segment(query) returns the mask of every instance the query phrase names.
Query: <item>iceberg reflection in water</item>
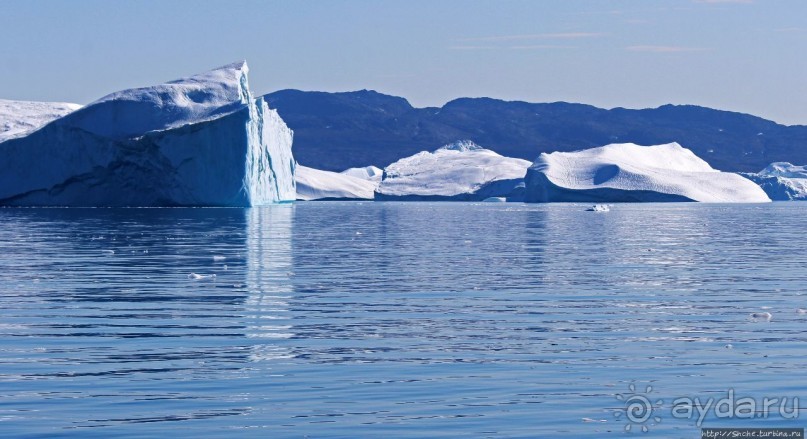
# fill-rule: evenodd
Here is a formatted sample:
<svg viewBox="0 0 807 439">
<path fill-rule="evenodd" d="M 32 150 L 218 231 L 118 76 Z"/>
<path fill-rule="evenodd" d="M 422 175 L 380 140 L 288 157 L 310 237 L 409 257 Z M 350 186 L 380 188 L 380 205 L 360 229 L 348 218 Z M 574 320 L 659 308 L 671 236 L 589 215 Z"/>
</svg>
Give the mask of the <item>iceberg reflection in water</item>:
<svg viewBox="0 0 807 439">
<path fill-rule="evenodd" d="M 248 209 L 0 209 L 0 426 L 4 434 L 19 436 L 160 436 L 168 430 L 181 437 L 374 437 L 384 435 L 399 437 L 549 437 L 560 430 L 580 438 L 598 438 L 623 431 L 624 424 L 612 415 L 622 407 L 614 395 L 652 386 L 653 400 L 722 395 L 731 387 L 744 397 L 797 396 L 805 391 L 806 316 L 807 260 L 801 236 L 807 223 L 807 204 L 727 205 L 694 204 L 616 204 L 607 215 L 592 214 L 581 204 L 321 202 Z M 689 437 L 698 432 L 693 423 L 663 414 L 651 432 L 664 437 Z M 772 418 L 753 425 L 783 426 L 783 419 Z M 732 425 L 707 417 L 706 426 Z"/>
<path fill-rule="evenodd" d="M 246 285 L 248 294 L 244 303 L 245 317 L 247 321 L 246 336 L 250 338 L 269 339 L 287 339 L 292 337 L 291 325 L 285 323 L 288 319 L 288 301 L 293 293 L 290 281 L 292 274 L 292 237 L 293 205 L 280 205 L 263 208 L 254 208 L 246 211 L 247 221 Z M 268 341 L 264 344 L 256 344 L 251 347 L 250 360 L 259 361 L 292 357 L 287 346 L 279 346 Z"/>
</svg>

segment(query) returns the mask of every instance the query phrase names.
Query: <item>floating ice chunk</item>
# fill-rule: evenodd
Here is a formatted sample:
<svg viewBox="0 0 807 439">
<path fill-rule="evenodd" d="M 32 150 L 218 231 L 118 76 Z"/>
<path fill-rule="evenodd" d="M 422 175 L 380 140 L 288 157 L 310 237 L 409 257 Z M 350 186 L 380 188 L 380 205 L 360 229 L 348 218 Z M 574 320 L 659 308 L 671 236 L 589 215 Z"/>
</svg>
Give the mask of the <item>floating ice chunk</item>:
<svg viewBox="0 0 807 439">
<path fill-rule="evenodd" d="M 203 280 L 214 279 L 216 278 L 216 274 L 211 274 L 207 275 L 203 274 L 191 273 L 188 276 L 189 279 L 196 280 Z"/>
<path fill-rule="evenodd" d="M 586 211 L 599 212 L 607 212 L 611 211 L 609 205 L 603 204 L 596 204 L 586 209 Z"/>
<path fill-rule="evenodd" d="M 796 313 L 802 315 L 807 314 L 807 309 L 802 308 L 798 308 Z"/>
<path fill-rule="evenodd" d="M 213 261 L 222 261 L 226 260 L 226 257 L 221 255 L 215 255 L 213 256 L 212 257 Z"/>
<path fill-rule="evenodd" d="M 769 312 L 755 312 L 751 314 L 751 317 L 755 320 L 763 320 L 770 321 L 772 318 L 772 314 Z"/>
</svg>

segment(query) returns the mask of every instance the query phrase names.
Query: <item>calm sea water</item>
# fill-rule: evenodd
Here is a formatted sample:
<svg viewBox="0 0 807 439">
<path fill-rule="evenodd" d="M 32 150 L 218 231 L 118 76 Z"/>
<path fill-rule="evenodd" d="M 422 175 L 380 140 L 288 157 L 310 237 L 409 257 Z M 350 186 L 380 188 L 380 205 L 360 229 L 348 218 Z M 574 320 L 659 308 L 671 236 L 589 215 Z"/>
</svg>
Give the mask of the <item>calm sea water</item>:
<svg viewBox="0 0 807 439">
<path fill-rule="evenodd" d="M 732 388 L 737 398 L 802 397 L 807 408 L 807 316 L 796 311 L 807 306 L 807 202 L 758 205 L 651 204 L 615 205 L 609 213 L 586 212 L 581 204 L 544 205 L 448 203 L 306 203 L 257 209 L 0 209 L 0 435 L 23 437 L 156 437 L 166 434 L 191 437 L 555 437 L 593 438 L 626 436 L 623 399 L 634 391 L 657 403 L 652 420 L 633 426 L 633 435 L 645 424 L 651 437 L 700 437 L 696 421 L 670 416 L 673 399 L 722 397 Z M 799 419 L 725 419 L 710 413 L 705 426 L 800 427 L 807 423 L 807 412 Z M 771 312 L 772 320 L 750 318 L 753 312 Z"/>
</svg>

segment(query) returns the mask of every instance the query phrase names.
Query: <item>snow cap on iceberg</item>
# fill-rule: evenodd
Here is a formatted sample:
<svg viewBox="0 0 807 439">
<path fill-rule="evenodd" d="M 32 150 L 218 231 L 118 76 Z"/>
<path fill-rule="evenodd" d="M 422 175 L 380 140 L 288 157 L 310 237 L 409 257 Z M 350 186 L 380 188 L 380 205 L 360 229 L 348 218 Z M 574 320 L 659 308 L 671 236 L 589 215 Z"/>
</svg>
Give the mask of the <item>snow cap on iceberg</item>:
<svg viewBox="0 0 807 439">
<path fill-rule="evenodd" d="M 523 180 L 524 175 L 530 163 L 525 160 L 501 156 L 495 152 L 481 147 L 469 141 L 460 141 L 440 148 L 433 152 L 424 151 L 397 161 L 385 168 L 384 175 L 378 190 L 378 197 L 389 199 L 446 199 L 479 200 L 494 196 L 508 196 Z"/>
<path fill-rule="evenodd" d="M 375 166 L 365 166 L 367 167 L 351 168 L 347 169 L 341 172 L 343 174 L 362 179 L 376 182 L 380 182 L 382 178 L 383 174 L 383 170 Z"/>
<path fill-rule="evenodd" d="M 774 162 L 758 173 L 743 173 L 742 175 L 760 186 L 772 200 L 784 201 L 807 200 L 807 166 L 799 166 L 786 162 Z"/>
<path fill-rule="evenodd" d="M 58 102 L 19 101 L 0 99 L 0 142 L 13 138 L 22 137 L 36 130 L 50 122 L 83 107 L 78 104 Z"/>
<path fill-rule="evenodd" d="M 246 62 L 237 62 L 200 74 L 158 85 L 121 91 L 106 96 L 43 127 L 27 136 L 0 143 L 0 204 L 54 206 L 252 206 L 281 201 L 291 201 L 295 199 L 294 162 L 291 151 L 292 134 L 275 110 L 270 109 L 262 98 L 254 99 L 249 89 Z"/>
<path fill-rule="evenodd" d="M 451 151 L 465 152 L 470 151 L 482 150 L 485 149 L 470 140 L 461 140 L 450 144 L 448 144 L 438 149 L 438 151 L 442 150 Z"/>
<path fill-rule="evenodd" d="M 253 99 L 248 87 L 247 75 L 249 71 L 246 61 L 241 61 L 223 66 L 207 72 L 153 86 L 136 88 L 112 93 L 93 102 L 83 109 L 72 114 L 66 122 L 89 132 L 111 138 L 130 138 L 140 136 L 147 132 L 164 130 L 194 123 L 198 123 L 224 116 L 239 110 L 250 103 Z"/>
<path fill-rule="evenodd" d="M 758 173 L 758 175 L 768 177 L 774 177 L 797 178 L 807 179 L 807 166 L 800 166 L 794 165 L 788 162 L 774 162 Z"/>
<path fill-rule="evenodd" d="M 770 200 L 760 188 L 749 181 L 735 174 L 720 172 L 692 152 L 676 143 L 648 146 L 627 143 L 615 144 L 573 152 L 542 153 L 529 170 L 526 177 L 526 201 L 539 202 L 564 201 L 597 202 L 628 201 L 691 201 L 714 202 L 766 202 Z"/>
</svg>

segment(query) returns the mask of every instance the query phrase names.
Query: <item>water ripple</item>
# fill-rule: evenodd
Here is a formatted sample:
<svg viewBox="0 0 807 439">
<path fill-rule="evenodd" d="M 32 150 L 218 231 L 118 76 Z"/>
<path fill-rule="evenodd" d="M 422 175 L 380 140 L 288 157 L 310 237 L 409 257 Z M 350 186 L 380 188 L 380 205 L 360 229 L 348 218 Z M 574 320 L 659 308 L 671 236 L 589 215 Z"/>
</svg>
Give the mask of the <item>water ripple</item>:
<svg viewBox="0 0 807 439">
<path fill-rule="evenodd" d="M 650 383 L 659 399 L 715 395 L 732 388 L 746 396 L 797 396 L 804 392 L 807 317 L 797 311 L 807 307 L 807 259 L 802 234 L 807 221 L 807 204 L 775 203 L 764 207 L 684 204 L 616 205 L 607 215 L 589 215 L 578 205 L 497 205 L 473 203 L 356 203 L 310 203 L 254 209 L 0 209 L 0 384 L 0 426 L 15 436 L 154 437 L 181 422 L 180 436 L 209 437 L 346 437 L 391 435 L 395 437 L 545 437 L 561 432 L 580 439 L 621 435 L 624 426 L 611 415 L 619 408 L 615 395 L 627 391 L 629 383 Z M 666 418 L 651 430 L 665 437 L 691 437 L 698 433 L 693 422 Z M 751 318 L 751 314 L 771 312 L 771 320 Z"/>
</svg>

